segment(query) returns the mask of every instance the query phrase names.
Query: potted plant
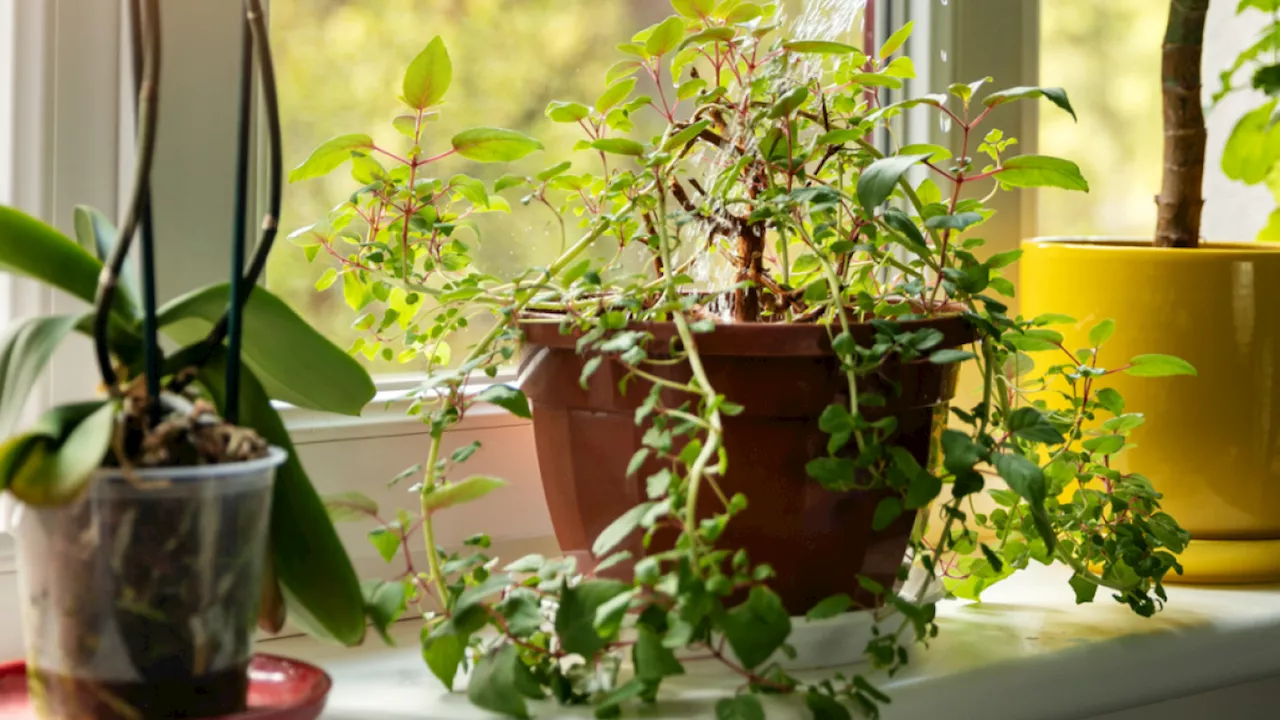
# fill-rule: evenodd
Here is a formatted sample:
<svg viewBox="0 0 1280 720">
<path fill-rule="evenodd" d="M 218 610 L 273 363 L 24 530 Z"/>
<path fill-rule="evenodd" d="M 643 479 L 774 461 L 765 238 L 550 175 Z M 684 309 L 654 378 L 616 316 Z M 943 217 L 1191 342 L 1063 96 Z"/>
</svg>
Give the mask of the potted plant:
<svg viewBox="0 0 1280 720">
<path fill-rule="evenodd" d="M 273 157 L 273 200 L 252 263 L 244 269 L 243 236 L 236 237 L 231 283 L 200 289 L 157 308 L 148 191 L 156 136 L 160 49 L 159 1 L 132 2 L 139 127 L 134 187 L 120 231 L 93 209 L 76 209 L 76 241 L 15 210 L 0 207 L 0 264 L 94 305 L 91 313 L 30 319 L 14 327 L 0 347 L 0 415 L 7 439 L 0 447 L 0 488 L 15 496 L 19 574 L 31 695 L 42 718 L 116 718 L 220 717 L 244 711 L 254 622 L 278 631 L 289 605 L 301 627 L 345 644 L 358 644 L 364 636 L 364 600 L 352 567 L 270 401 L 273 397 L 319 409 L 355 413 L 373 396 L 373 385 L 362 368 L 256 283 L 275 233 L 281 177 L 278 121 L 265 25 L 258 0 L 248 0 L 241 118 L 242 162 L 245 158 L 253 55 L 258 55 Z M 105 397 L 49 409 L 28 431 L 14 429 L 32 385 L 63 339 L 75 330 L 91 336 Z M 141 264 L 136 278 L 123 267 L 140 231 Z M 246 178 L 241 172 L 237 227 L 243 227 Z M 161 331 L 181 349 L 165 355 L 156 338 Z"/>
<path fill-rule="evenodd" d="M 374 521 L 370 539 L 391 563 L 404 548 L 404 570 L 376 584 L 373 618 L 381 629 L 412 607 L 426 613 L 422 654 L 431 671 L 451 689 L 460 668 L 471 666 L 467 695 L 481 708 L 526 718 L 530 698 L 594 704 L 599 717 L 615 716 L 627 701 L 654 699 L 664 678 L 683 673 L 690 652 L 743 676 L 743 693 L 719 701 L 717 717 L 763 717 L 758 693 L 799 694 L 817 718 L 849 718 L 848 704 L 872 715 L 885 699 L 864 669 L 809 683 L 789 674 L 792 631 L 863 609 L 876 609 L 884 624 L 865 644 L 874 666 L 892 672 L 908 661 L 907 647 L 936 633 L 929 582 L 906 583 L 912 563 L 968 598 L 1033 561 L 1065 563 L 1081 602 L 1103 587 L 1142 614 L 1154 613 L 1186 537 L 1146 478 L 1109 469 L 1133 423 L 1113 395 L 1086 389 L 1103 371 L 1088 360 L 1108 333 L 1040 374 L 1065 384 L 1078 402 L 1064 410 L 1037 397 L 1024 352 L 1062 341 L 1050 328 L 1061 316 L 1011 317 L 999 296 L 1013 291 L 1000 273 L 1019 253 L 979 258 L 976 230 L 991 214 L 980 200 L 961 197 L 973 185 L 1088 187 L 1070 161 L 1008 152 L 1015 140 L 985 126 L 993 107 L 1040 96 L 1071 112 L 1061 88 L 1024 88 L 981 94 L 984 81 L 886 105 L 877 91 L 913 75 L 911 60 L 899 56 L 909 25 L 878 47 L 784 35 L 773 7 L 734 1 L 672 0 L 676 14 L 634 36 L 595 103 L 552 102 L 548 117 L 583 128 L 579 158 L 598 173 L 561 161 L 534 175 L 504 175 L 491 185 L 442 169 L 453 155 L 479 162 L 519 160 L 539 149 L 537 141 L 507 129 L 463 130 L 441 151 L 426 122 L 448 90 L 453 67 L 438 37 L 409 65 L 402 86 L 409 113 L 394 120 L 407 148 L 390 147 L 365 134 L 341 136 L 321 146 L 293 172 L 302 181 L 351 164 L 358 189 L 325 219 L 294 234 L 294 242 L 336 260 L 321 286 L 338 281 L 380 351 L 426 362 L 429 373 L 409 410 L 430 426 L 431 445 L 413 488 L 420 514 L 382 522 L 375 502 L 357 493 L 330 499 L 334 516 Z M 564 558 L 525 557 L 504 565 L 487 556 L 488 536 L 476 535 L 461 550 L 437 547 L 435 514 L 493 492 L 502 481 L 459 473 L 475 445 L 444 454 L 442 436 L 479 402 L 533 418 L 540 468 Z M 464 228 L 475 213 L 508 207 L 496 194 L 516 189 L 566 230 L 556 260 L 507 279 L 476 270 Z M 873 133 L 917 106 L 943 114 L 964 130 L 964 146 L 876 147 Z M 976 364 L 984 381 L 974 404 L 951 405 L 961 364 Z M 979 516 L 970 509 L 991 467 L 1011 489 L 991 491 L 1000 509 Z M 497 373 L 521 354 L 520 382 L 468 393 L 468 383 Z M 1175 358 L 1145 355 L 1133 363 L 1153 376 L 1183 369 Z M 482 318 L 489 325 L 464 351 L 448 342 Z M 1086 418 L 1118 416 L 1103 435 L 1087 435 Z M 652 138 L 631 136 L 645 113 L 659 118 Z M 1063 489 L 1099 477 L 1106 482 L 1063 500 Z M 429 565 L 416 568 L 408 547 L 421 542 Z M 637 74 L 653 83 L 653 95 L 636 97 Z M 997 542 L 978 542 L 978 528 L 994 529 Z M 930 528 L 924 509 L 933 506 L 943 521 Z"/>
<path fill-rule="evenodd" d="M 1208 0 L 1171 3 L 1163 65 L 1165 142 L 1163 188 L 1158 200 L 1160 220 L 1153 241 L 1037 240 L 1025 243 L 1021 272 L 1024 312 L 1035 313 L 1051 308 L 1081 320 L 1063 331 L 1070 347 L 1083 340 L 1091 324 L 1112 318 L 1121 332 L 1100 361 L 1105 367 L 1118 367 L 1137 349 L 1164 351 L 1184 358 L 1198 370 L 1199 378 L 1146 382 L 1113 373 L 1095 385 L 1120 391 L 1134 407 L 1150 414 L 1147 424 L 1135 430 L 1135 446 L 1116 466 L 1123 470 L 1138 468 L 1160 478 L 1165 506 L 1196 539 L 1182 559 L 1186 571 L 1180 580 L 1192 582 L 1259 582 L 1280 579 L 1280 566 L 1273 551 L 1280 540 L 1280 498 L 1269 430 L 1277 398 L 1268 351 L 1278 324 L 1272 291 L 1280 277 L 1280 251 L 1266 243 L 1201 243 L 1200 236 L 1201 191 L 1206 137 L 1201 101 L 1201 52 Z M 1242 155 L 1241 139 L 1235 139 L 1222 160 L 1229 174 L 1243 164 L 1268 163 L 1264 143 Z M 1255 112 L 1242 121 L 1245 135 L 1262 133 L 1266 121 Z"/>
</svg>

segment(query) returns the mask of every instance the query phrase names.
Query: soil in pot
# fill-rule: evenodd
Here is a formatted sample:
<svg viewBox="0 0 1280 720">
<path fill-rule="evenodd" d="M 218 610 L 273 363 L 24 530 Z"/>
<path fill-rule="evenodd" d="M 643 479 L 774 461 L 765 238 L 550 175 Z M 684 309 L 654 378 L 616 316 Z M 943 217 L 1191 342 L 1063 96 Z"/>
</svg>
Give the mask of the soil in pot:
<svg viewBox="0 0 1280 720">
<path fill-rule="evenodd" d="M 827 327 L 806 325 L 738 324 L 718 326 L 714 332 L 699 336 L 699 347 L 712 384 L 731 401 L 746 407 L 742 414 L 724 418 L 724 444 L 730 458 L 728 473 L 721 483 L 726 493 L 744 492 L 750 505 L 731 522 L 719 546 L 745 548 L 753 561 L 771 564 L 778 575 L 770 584 L 792 614 L 802 614 L 823 598 L 843 592 L 864 603 L 871 599 L 857 581 L 860 573 L 892 586 L 905 554 L 915 515 L 906 513 L 884 530 L 873 531 L 871 519 L 882 493 L 862 491 L 830 492 L 806 475 L 805 464 L 826 454 L 827 435 L 818 428 L 818 419 L 828 404 L 848 404 L 848 385 L 830 348 Z M 629 478 L 625 470 L 634 452 L 642 447 L 645 428 L 636 426 L 633 413 L 651 389 L 646 382 L 633 381 L 623 395 L 617 384 L 627 371 L 618 361 L 605 362 L 582 388 L 580 374 L 590 356 L 576 354 L 574 337 L 561 335 L 557 323 L 527 322 L 523 388 L 533 403 L 535 437 L 544 488 L 562 551 L 585 557 L 598 534 L 628 509 L 646 500 L 646 477 L 661 468 L 653 462 Z M 870 420 L 890 414 L 899 420 L 896 441 L 927 466 L 957 384 L 959 366 L 919 362 L 887 364 L 879 375 L 866 378 L 866 389 L 889 397 L 888 406 L 866 413 Z M 974 341 L 973 330 L 958 316 L 916 322 L 942 331 L 945 339 L 938 347 L 957 347 Z M 665 347 L 675 333 L 671 325 L 653 324 L 642 327 L 654 334 L 650 348 Z M 684 383 L 689 379 L 687 366 L 682 364 L 652 369 Z M 869 326 L 856 326 L 855 339 L 868 342 L 873 332 Z M 714 498 L 704 496 L 700 511 L 704 516 L 714 511 Z M 638 533 L 628 547 L 638 556 L 642 553 Z M 676 407 L 686 398 L 665 398 Z M 661 550 L 661 537 L 651 549 Z"/>
<path fill-rule="evenodd" d="M 265 446 L 255 435 L 246 447 L 238 429 L 219 427 L 221 460 L 226 461 L 229 446 L 241 444 L 231 457 L 261 455 L 253 459 L 176 467 L 103 469 L 80 498 L 62 507 L 23 507 L 18 522 L 20 587 L 26 628 L 31 696 L 43 718 L 137 719 L 214 717 L 242 712 L 246 706 L 252 634 L 256 622 L 275 467 L 286 458 L 283 451 Z M 209 448 L 187 445 L 178 454 L 155 446 L 135 456 L 157 462 L 208 460 Z"/>
</svg>

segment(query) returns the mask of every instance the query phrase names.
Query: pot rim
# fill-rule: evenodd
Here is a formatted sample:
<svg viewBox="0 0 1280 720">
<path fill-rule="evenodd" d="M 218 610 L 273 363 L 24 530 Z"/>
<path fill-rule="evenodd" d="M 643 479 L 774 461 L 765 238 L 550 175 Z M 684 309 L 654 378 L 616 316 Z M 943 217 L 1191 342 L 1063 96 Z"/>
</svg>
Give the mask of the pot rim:
<svg viewBox="0 0 1280 720">
<path fill-rule="evenodd" d="M 179 483 L 190 483 L 225 480 L 234 476 L 251 476 L 279 467 L 289 458 L 289 452 L 272 444 L 264 457 L 244 461 L 190 466 L 134 468 L 131 472 L 132 478 L 144 480 L 163 480 Z M 105 480 L 114 483 L 128 481 L 122 468 L 100 468 L 94 471 L 93 481 Z"/>
<path fill-rule="evenodd" d="M 1203 241 L 1198 248 L 1154 248 L 1150 239 L 1136 236 L 1042 236 L 1022 240 L 1022 247 L 1063 248 L 1094 251 L 1118 255 L 1149 255 L 1153 253 L 1184 258 L 1196 255 L 1205 256 L 1236 256 L 1252 254 L 1267 255 L 1280 252 L 1280 243 L 1220 241 Z"/>
<path fill-rule="evenodd" d="M 841 330 L 836 324 L 761 323 L 724 323 L 715 325 L 715 331 L 697 335 L 701 354 L 716 356 L 770 357 L 827 357 L 832 355 L 831 338 Z M 906 331 L 932 327 L 944 333 L 944 340 L 935 347 L 939 349 L 958 347 L 977 341 L 977 331 L 965 317 L 958 313 L 922 319 L 897 321 Z M 527 315 L 519 319 L 528 345 L 576 349 L 576 340 L 582 333 L 561 334 L 559 323 L 561 316 L 547 315 Z M 632 322 L 625 329 L 649 331 L 656 343 L 668 342 L 678 337 L 674 322 Z M 850 330 L 858 344 L 869 345 L 874 334 L 871 323 L 851 323 Z"/>
</svg>

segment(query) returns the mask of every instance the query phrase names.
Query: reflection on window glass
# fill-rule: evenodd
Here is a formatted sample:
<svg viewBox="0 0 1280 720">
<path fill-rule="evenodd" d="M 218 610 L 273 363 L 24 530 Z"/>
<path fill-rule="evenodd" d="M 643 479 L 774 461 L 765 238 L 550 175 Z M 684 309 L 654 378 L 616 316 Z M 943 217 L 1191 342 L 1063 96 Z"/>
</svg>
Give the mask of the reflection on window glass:
<svg viewBox="0 0 1280 720">
<path fill-rule="evenodd" d="M 1157 216 L 1153 199 L 1159 190 L 1162 150 L 1159 72 L 1162 41 L 1169 4 L 1158 2 L 1117 2 L 1113 0 L 1050 0 L 1041 4 L 1040 75 L 1042 84 L 1067 88 L 1080 119 L 1076 124 L 1064 113 L 1044 112 L 1040 114 L 1040 146 L 1047 153 L 1077 161 L 1091 186 L 1090 193 L 1039 193 L 1039 232 L 1055 235 L 1151 236 Z"/>
</svg>

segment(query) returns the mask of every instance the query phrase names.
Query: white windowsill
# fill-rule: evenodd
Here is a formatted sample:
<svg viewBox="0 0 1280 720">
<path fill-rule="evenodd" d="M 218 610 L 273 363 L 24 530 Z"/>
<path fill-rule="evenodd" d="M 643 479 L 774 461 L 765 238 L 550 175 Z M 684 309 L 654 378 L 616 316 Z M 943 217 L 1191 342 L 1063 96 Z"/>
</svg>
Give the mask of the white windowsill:
<svg viewBox="0 0 1280 720">
<path fill-rule="evenodd" d="M 994 589 L 984 605 L 947 601 L 939 607 L 941 632 L 929 650 L 917 650 L 910 669 L 884 684 L 895 701 L 885 710 L 885 720 L 940 718 L 999 720 L 1053 720 L 1057 719 L 1138 720 L 1216 717 L 1243 718 L 1275 717 L 1274 700 L 1280 685 L 1280 586 L 1234 589 L 1171 587 L 1168 609 L 1151 619 L 1139 618 L 1101 593 L 1094 605 L 1076 606 L 1061 570 L 1037 567 Z M 417 645 L 419 622 L 398 623 L 393 632 L 400 647 L 384 648 L 374 640 L 365 647 L 345 651 L 302 638 L 261 642 L 259 651 L 304 658 L 325 668 L 335 680 L 324 720 L 468 720 L 493 717 L 470 706 L 462 693 L 447 694 L 424 666 Z M 664 683 L 663 701 L 649 716 L 668 718 L 712 718 L 715 700 L 735 691 L 737 677 L 708 666 Z M 801 704 L 769 699 L 768 718 L 809 718 Z M 540 717 L 591 717 L 590 711 L 545 705 L 532 710 Z"/>
</svg>

